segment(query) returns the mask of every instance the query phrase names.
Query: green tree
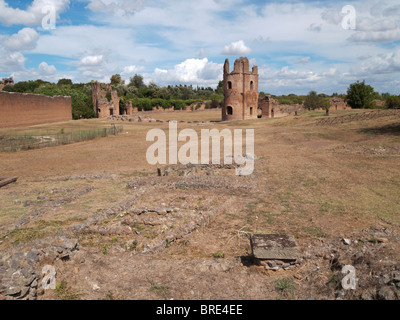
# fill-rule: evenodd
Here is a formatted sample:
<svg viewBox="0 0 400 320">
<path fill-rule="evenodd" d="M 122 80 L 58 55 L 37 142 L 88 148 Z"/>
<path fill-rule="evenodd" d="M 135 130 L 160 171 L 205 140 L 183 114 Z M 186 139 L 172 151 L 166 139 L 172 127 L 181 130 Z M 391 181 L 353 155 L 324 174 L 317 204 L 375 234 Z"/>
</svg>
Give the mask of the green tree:
<svg viewBox="0 0 400 320">
<path fill-rule="evenodd" d="M 390 96 L 386 98 L 386 104 L 389 109 L 400 109 L 400 96 Z"/>
<path fill-rule="evenodd" d="M 217 95 L 218 94 L 224 94 L 224 83 L 221 79 L 221 81 L 219 81 L 218 85 L 215 91 Z"/>
<path fill-rule="evenodd" d="M 71 79 L 60 79 L 57 84 L 57 86 L 67 85 L 71 86 L 73 84 Z"/>
<path fill-rule="evenodd" d="M 318 95 L 316 91 L 311 91 L 306 97 L 304 101 L 304 107 L 309 110 L 313 110 L 322 108 L 322 109 L 326 111 L 326 115 L 329 115 L 330 104 L 329 99 L 325 94 L 319 94 Z"/>
<path fill-rule="evenodd" d="M 135 74 L 133 78 L 132 76 L 130 79 L 130 83 L 127 85 L 130 87 L 135 87 L 139 89 L 145 87 L 145 82 L 144 84 L 143 76 L 139 75 L 140 74 Z"/>
<path fill-rule="evenodd" d="M 316 91 L 310 91 L 304 102 L 304 107 L 309 110 L 312 110 L 320 108 L 321 101 L 321 97 L 319 97 Z"/>
<path fill-rule="evenodd" d="M 373 102 L 375 95 L 374 89 L 370 85 L 366 85 L 365 80 L 362 82 L 357 81 L 356 83 L 351 84 L 347 92 L 347 101 L 349 105 L 353 108 L 373 108 Z"/>
<path fill-rule="evenodd" d="M 112 76 L 110 80 L 111 81 L 111 85 L 116 86 L 122 84 L 124 84 L 124 80 L 123 82 L 120 74 L 116 74 Z"/>
</svg>

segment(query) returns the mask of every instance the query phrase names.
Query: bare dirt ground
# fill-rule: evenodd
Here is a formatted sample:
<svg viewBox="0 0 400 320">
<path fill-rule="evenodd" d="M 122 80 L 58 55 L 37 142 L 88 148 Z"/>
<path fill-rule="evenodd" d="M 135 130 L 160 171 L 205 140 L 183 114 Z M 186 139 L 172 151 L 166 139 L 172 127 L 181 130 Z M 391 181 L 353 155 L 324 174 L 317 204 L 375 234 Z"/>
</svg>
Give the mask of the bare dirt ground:
<svg viewBox="0 0 400 320">
<path fill-rule="evenodd" d="M 178 123 L 178 129 L 255 129 L 255 171 L 251 177 L 236 177 L 234 168 L 218 167 L 200 167 L 165 177 L 157 176 L 157 167 L 146 163 L 146 150 L 152 144 L 146 141 L 146 133 L 153 128 L 168 130 L 168 123 L 123 123 L 124 133 L 115 136 L 62 146 L 21 152 L 0 154 L 0 176 L 19 176 L 18 181 L 0 189 L 0 299 L 166 299 L 239 300 L 312 299 L 400 299 L 400 121 L 398 115 L 327 126 L 315 126 L 316 120 L 323 117 L 323 113 L 312 112 L 280 119 L 263 119 L 239 122 L 218 122 L 219 111 L 198 112 L 152 113 L 151 117 L 158 120 L 203 121 L 207 124 Z M 249 236 L 255 233 L 286 234 L 294 235 L 302 253 L 301 263 L 289 271 L 271 271 L 252 257 Z M 55 266 L 57 290 L 41 290 L 41 267 L 47 264 Z M 358 282 L 357 290 L 343 290 L 341 269 L 346 265 L 354 265 Z M 51 125 L 60 128 L 79 126 L 104 126 L 111 122 L 103 120 L 85 120 Z M 331 117 L 341 116 L 347 112 L 332 112 Z M 66 245 L 66 238 L 77 241 Z M 54 244 L 61 239 L 64 245 Z"/>
</svg>

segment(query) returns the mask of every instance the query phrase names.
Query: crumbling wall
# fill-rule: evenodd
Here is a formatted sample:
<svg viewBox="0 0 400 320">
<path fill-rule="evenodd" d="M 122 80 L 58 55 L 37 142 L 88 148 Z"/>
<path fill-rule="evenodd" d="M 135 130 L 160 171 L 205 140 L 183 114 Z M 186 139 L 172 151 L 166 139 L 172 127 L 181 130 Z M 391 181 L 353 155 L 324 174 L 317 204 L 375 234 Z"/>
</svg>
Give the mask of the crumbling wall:
<svg viewBox="0 0 400 320">
<path fill-rule="evenodd" d="M 98 118 L 106 118 L 113 115 L 117 116 L 120 115 L 120 110 L 119 106 L 120 102 L 117 91 L 112 89 L 111 85 L 107 84 L 102 84 L 96 81 L 92 83 L 92 96 L 94 111 Z M 110 102 L 107 97 L 107 93 L 110 93 L 111 97 Z"/>
<path fill-rule="evenodd" d="M 14 85 L 14 80 L 11 76 L 10 78 L 3 78 L 1 83 L 0 86 L 0 91 L 2 91 L 5 86 L 9 86 L 13 87 Z"/>
<path fill-rule="evenodd" d="M 27 126 L 41 124 L 67 121 L 72 120 L 72 112 L 71 97 L 64 97 L 60 96 L 50 97 L 42 95 L 0 92 L 0 127 L 12 127 Z"/>
<path fill-rule="evenodd" d="M 351 109 L 351 108 L 347 103 L 344 98 L 334 97 L 332 98 L 331 98 L 329 102 L 330 102 L 330 110 L 335 111 L 340 110 L 344 110 Z"/>
<path fill-rule="evenodd" d="M 224 67 L 224 105 L 222 109 L 222 121 L 231 120 L 236 120 L 257 119 L 258 103 L 259 94 L 258 89 L 258 82 L 259 78 L 257 66 L 254 66 L 250 72 L 249 67 L 249 59 L 241 57 L 235 61 L 234 70 L 230 73 L 229 66 L 229 60 L 226 59 Z"/>
<path fill-rule="evenodd" d="M 277 108 L 279 107 L 279 102 L 275 99 L 273 98 L 269 95 L 268 95 L 264 97 L 260 99 L 259 99 L 258 103 L 259 115 L 263 118 L 274 118 L 276 115 Z"/>
</svg>

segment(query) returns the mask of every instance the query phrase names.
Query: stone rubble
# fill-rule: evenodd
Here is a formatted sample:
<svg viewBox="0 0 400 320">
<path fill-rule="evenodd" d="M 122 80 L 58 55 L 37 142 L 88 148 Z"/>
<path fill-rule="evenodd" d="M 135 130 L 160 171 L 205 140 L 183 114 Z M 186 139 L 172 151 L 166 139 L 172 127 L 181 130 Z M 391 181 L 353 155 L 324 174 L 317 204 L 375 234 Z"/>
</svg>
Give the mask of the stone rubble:
<svg viewBox="0 0 400 320">
<path fill-rule="evenodd" d="M 19 246 L 9 253 L 2 253 L 0 256 L 0 300 L 35 300 L 41 295 L 45 293 L 42 284 L 42 280 L 45 275 L 41 273 L 44 265 L 53 265 L 56 260 L 68 260 L 73 257 L 75 253 L 79 250 L 79 245 L 77 239 L 69 239 L 65 236 L 58 236 L 39 240 L 31 243 L 27 246 Z"/>
</svg>

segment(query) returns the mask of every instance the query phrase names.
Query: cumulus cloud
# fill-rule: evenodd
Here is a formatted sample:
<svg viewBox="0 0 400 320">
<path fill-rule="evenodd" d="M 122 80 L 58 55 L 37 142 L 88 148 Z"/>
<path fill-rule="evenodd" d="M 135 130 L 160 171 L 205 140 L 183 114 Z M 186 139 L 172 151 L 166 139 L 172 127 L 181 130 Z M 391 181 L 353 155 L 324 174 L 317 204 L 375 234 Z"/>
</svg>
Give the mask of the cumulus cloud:
<svg viewBox="0 0 400 320">
<path fill-rule="evenodd" d="M 18 33 L 11 36 L 6 40 L 3 42 L 3 46 L 8 49 L 12 51 L 21 51 L 33 49 L 36 47 L 37 41 L 39 37 L 39 35 L 34 29 L 30 28 L 25 28 L 21 30 Z"/>
<path fill-rule="evenodd" d="M 46 14 L 42 14 L 42 9 L 46 6 L 52 6 L 55 8 L 57 15 L 65 11 L 69 6 L 71 0 L 34 0 L 30 6 L 26 10 L 22 10 L 17 8 L 10 7 L 5 0 L 0 0 L 0 23 L 7 26 L 14 25 L 37 26 L 41 25 L 42 21 Z"/>
<path fill-rule="evenodd" d="M 57 73 L 57 70 L 55 66 L 53 65 L 49 65 L 45 62 L 43 62 L 39 64 L 38 71 L 43 75 L 53 75 Z"/>
<path fill-rule="evenodd" d="M 397 74 L 400 70 L 400 48 L 391 53 L 379 55 L 366 60 L 360 65 L 351 68 L 351 73 L 355 74 L 359 76 L 378 75 L 383 74 L 387 75 L 388 74 Z"/>
<path fill-rule="evenodd" d="M 173 69 L 164 69 L 156 68 L 153 74 L 147 76 L 146 78 L 158 84 L 188 84 L 210 86 L 216 86 L 222 78 L 222 73 L 223 65 L 212 62 L 209 62 L 207 58 L 202 59 L 188 59 L 179 64 L 175 65 Z"/>
<path fill-rule="evenodd" d="M 236 42 L 232 42 L 231 44 L 225 46 L 221 54 L 228 55 L 246 55 L 251 53 L 251 49 L 245 45 L 244 41 L 242 40 L 240 40 Z"/>
<path fill-rule="evenodd" d="M 0 51 L 0 54 L 2 58 L 0 60 L 0 72 L 5 73 L 13 72 L 16 71 L 24 70 L 24 66 L 26 59 L 22 53 L 18 52 L 5 52 Z"/>
<path fill-rule="evenodd" d="M 83 66 L 96 66 L 100 65 L 103 61 L 103 55 L 89 55 L 91 56 L 86 56 L 81 59 L 80 61 L 80 65 Z"/>
<path fill-rule="evenodd" d="M 141 10 L 144 6 L 146 0 L 91 0 L 87 7 L 89 9 L 94 12 L 101 12 L 113 14 L 131 15 L 135 13 L 136 11 Z"/>
<path fill-rule="evenodd" d="M 140 72 L 144 70 L 145 69 L 141 66 L 131 65 L 129 66 L 125 66 L 122 73 L 121 72 L 121 76 L 129 77 L 139 73 Z"/>
</svg>

